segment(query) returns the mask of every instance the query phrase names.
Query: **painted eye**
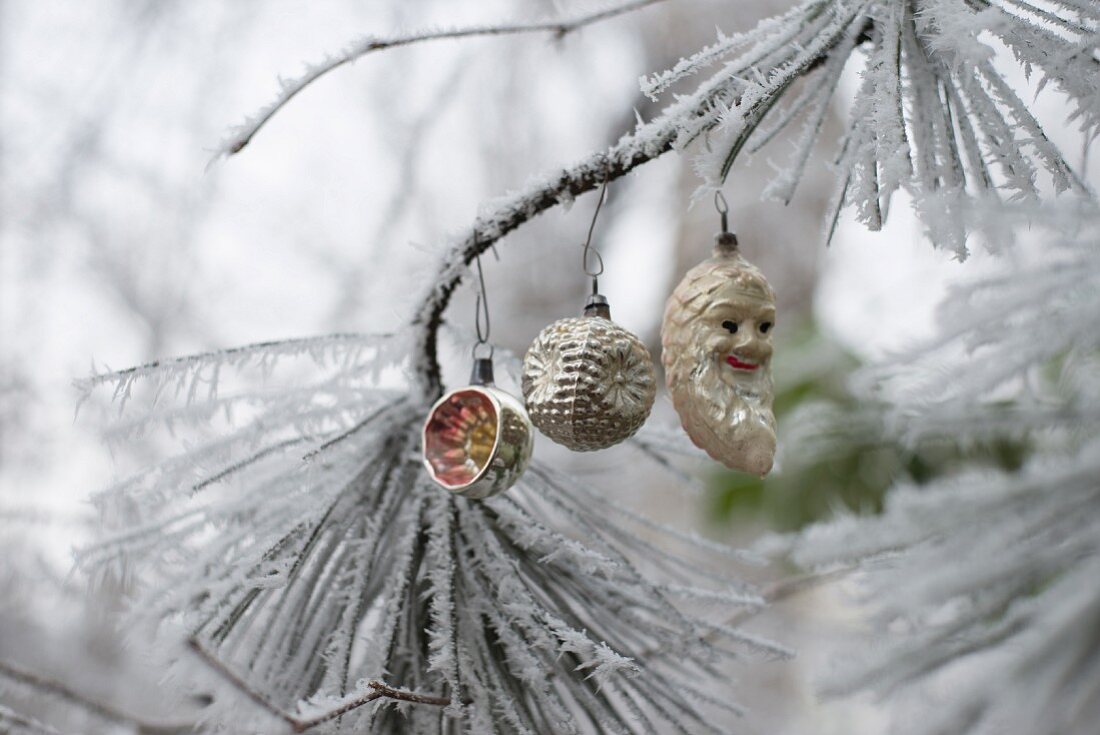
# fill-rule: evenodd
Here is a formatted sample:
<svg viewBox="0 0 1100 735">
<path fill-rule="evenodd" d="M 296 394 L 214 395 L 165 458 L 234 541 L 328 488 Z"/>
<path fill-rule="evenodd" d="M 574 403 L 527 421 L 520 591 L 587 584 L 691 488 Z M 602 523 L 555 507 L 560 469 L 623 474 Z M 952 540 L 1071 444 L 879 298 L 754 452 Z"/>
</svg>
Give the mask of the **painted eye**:
<svg viewBox="0 0 1100 735">
<path fill-rule="evenodd" d="M 722 323 L 722 327 L 727 330 L 732 334 L 736 333 L 738 330 L 738 324 L 735 322 L 727 320 Z"/>
<path fill-rule="evenodd" d="M 766 334 L 771 328 L 773 326 L 771 322 L 764 321 L 759 326 L 760 332 Z"/>
</svg>

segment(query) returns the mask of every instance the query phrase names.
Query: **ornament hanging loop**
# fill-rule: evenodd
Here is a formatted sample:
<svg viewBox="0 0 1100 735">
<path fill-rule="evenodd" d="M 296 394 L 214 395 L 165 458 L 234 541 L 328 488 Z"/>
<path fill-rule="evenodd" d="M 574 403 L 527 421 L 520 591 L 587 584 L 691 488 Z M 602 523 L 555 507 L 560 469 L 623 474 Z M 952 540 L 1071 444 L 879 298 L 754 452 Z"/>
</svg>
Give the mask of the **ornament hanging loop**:
<svg viewBox="0 0 1100 735">
<path fill-rule="evenodd" d="M 489 341 L 491 330 L 491 324 L 486 285 L 479 253 L 475 258 L 478 280 L 478 291 L 475 304 L 475 321 L 476 341 L 472 350 L 473 364 L 470 381 L 474 385 L 492 385 L 494 381 L 492 357 L 494 353 L 494 347 Z M 484 355 L 484 347 L 488 347 L 488 354 Z"/>
<path fill-rule="evenodd" d="M 592 290 L 586 302 L 584 312 L 584 316 L 596 316 L 610 320 L 610 311 L 607 299 L 599 293 L 598 278 L 604 271 L 604 264 L 601 253 L 591 244 L 595 226 L 602 207 L 606 199 L 609 179 L 605 177 L 595 211 L 592 218 L 584 245 L 583 260 L 584 271 L 592 280 Z M 589 253 L 596 258 L 595 269 L 589 266 Z"/>
<path fill-rule="evenodd" d="M 584 245 L 582 260 L 582 266 L 585 274 L 592 278 L 592 296 L 599 294 L 598 283 L 598 277 L 604 273 L 604 265 L 601 253 L 591 244 L 595 226 L 601 209 L 606 199 L 609 179 L 605 178 L 600 191 L 600 195 L 590 225 Z M 589 259 L 590 254 L 596 258 L 596 268 L 590 268 Z"/>
<path fill-rule="evenodd" d="M 715 190 L 715 195 L 714 199 L 715 207 L 720 215 L 721 223 L 721 232 L 728 232 L 728 218 L 729 206 L 721 190 Z"/>
<path fill-rule="evenodd" d="M 491 326 L 486 286 L 480 256 L 475 257 L 479 288 L 476 298 L 475 309 L 475 329 L 477 337 L 477 345 L 487 344 L 491 333 Z"/>
<path fill-rule="evenodd" d="M 714 199 L 715 207 L 720 216 L 721 231 L 715 236 L 715 250 L 716 254 L 721 254 L 728 255 L 737 250 L 738 242 L 736 235 L 729 231 L 728 222 L 729 205 L 720 189 L 716 189 Z"/>
</svg>

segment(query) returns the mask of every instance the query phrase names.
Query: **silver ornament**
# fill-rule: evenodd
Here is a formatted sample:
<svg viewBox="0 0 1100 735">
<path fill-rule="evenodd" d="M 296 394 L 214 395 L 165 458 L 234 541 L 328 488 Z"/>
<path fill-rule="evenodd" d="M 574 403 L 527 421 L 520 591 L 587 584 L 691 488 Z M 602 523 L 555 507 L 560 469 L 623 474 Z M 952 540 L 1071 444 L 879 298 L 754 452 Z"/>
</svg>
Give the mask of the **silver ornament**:
<svg viewBox="0 0 1100 735">
<path fill-rule="evenodd" d="M 451 492 L 471 499 L 483 499 L 502 492 L 515 484 L 527 466 L 532 454 L 534 434 L 532 425 L 523 406 L 519 400 L 493 385 L 491 360 L 481 357 L 475 363 L 472 385 L 450 391 L 437 401 L 430 410 L 422 431 L 423 462 L 434 482 Z"/>
<path fill-rule="evenodd" d="M 594 451 L 617 444 L 635 433 L 645 421 L 653 405 L 656 389 L 655 371 L 649 352 L 638 337 L 611 321 L 607 301 L 595 294 L 582 317 L 561 319 L 543 329 L 529 348 L 524 361 L 522 388 L 532 423 L 551 440 L 575 451 Z"/>
<path fill-rule="evenodd" d="M 773 388 L 770 367 L 772 352 L 771 331 L 775 321 L 775 294 L 762 272 L 739 255 L 736 239 L 729 231 L 719 234 L 713 256 L 690 270 L 668 299 L 662 326 L 662 359 L 673 404 L 689 437 L 712 458 L 733 469 L 762 477 L 771 470 L 776 446 L 776 421 L 772 410 Z"/>
</svg>

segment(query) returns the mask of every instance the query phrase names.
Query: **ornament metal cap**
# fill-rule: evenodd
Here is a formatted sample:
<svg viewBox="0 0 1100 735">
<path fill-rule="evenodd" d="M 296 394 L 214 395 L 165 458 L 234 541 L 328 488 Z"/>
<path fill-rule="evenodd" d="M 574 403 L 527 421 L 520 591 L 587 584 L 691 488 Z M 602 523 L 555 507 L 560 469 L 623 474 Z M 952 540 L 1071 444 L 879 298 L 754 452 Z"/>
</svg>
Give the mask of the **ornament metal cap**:
<svg viewBox="0 0 1100 735">
<path fill-rule="evenodd" d="M 471 385 L 448 392 L 432 406 L 422 430 L 423 461 L 431 479 L 448 491 L 472 499 L 484 499 L 500 493 L 514 485 L 526 468 L 531 458 L 534 438 L 533 427 L 524 407 L 517 399 L 492 384 L 492 362 L 490 358 L 476 358 L 472 369 Z"/>
<path fill-rule="evenodd" d="M 491 358 L 475 358 L 471 373 L 470 384 L 477 386 L 491 386 L 494 382 L 493 363 Z"/>
<path fill-rule="evenodd" d="M 611 319 L 609 303 L 606 297 L 598 293 L 594 293 L 589 296 L 584 308 L 583 315 L 587 317 L 599 317 L 610 320 Z"/>
<path fill-rule="evenodd" d="M 716 209 L 720 216 L 721 231 L 715 237 L 715 245 L 713 253 L 715 257 L 729 257 L 737 253 L 738 247 L 738 240 L 735 234 L 729 230 L 729 207 L 721 190 L 716 190 L 714 200 Z"/>
<path fill-rule="evenodd" d="M 738 251 L 738 240 L 735 233 L 724 231 L 716 234 L 715 238 L 714 255 L 718 257 L 729 257 Z"/>
</svg>

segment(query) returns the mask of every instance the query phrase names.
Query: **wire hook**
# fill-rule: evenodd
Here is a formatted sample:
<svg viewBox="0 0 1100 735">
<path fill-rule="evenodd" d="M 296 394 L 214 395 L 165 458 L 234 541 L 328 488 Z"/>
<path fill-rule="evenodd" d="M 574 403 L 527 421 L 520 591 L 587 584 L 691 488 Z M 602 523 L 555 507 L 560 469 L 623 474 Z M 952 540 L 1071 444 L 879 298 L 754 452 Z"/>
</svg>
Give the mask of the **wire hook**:
<svg viewBox="0 0 1100 735">
<path fill-rule="evenodd" d="M 594 229 L 601 209 L 606 199 L 609 179 L 605 176 L 601 189 L 599 198 L 587 234 L 582 259 L 582 263 L 585 274 L 592 278 L 593 283 L 592 294 L 598 293 L 598 278 L 604 271 L 604 265 L 602 257 L 598 249 L 591 245 Z M 597 270 L 589 269 L 589 253 L 594 255 L 597 261 Z"/>
<path fill-rule="evenodd" d="M 721 229 L 722 233 L 728 233 L 728 218 L 729 206 L 721 190 L 716 188 L 714 200 L 715 207 L 720 215 L 721 221 Z"/>
<path fill-rule="evenodd" d="M 475 306 L 475 327 L 477 338 L 477 346 L 488 343 L 491 331 L 491 326 L 487 296 L 487 291 L 479 253 L 475 258 L 479 286 Z"/>
</svg>

